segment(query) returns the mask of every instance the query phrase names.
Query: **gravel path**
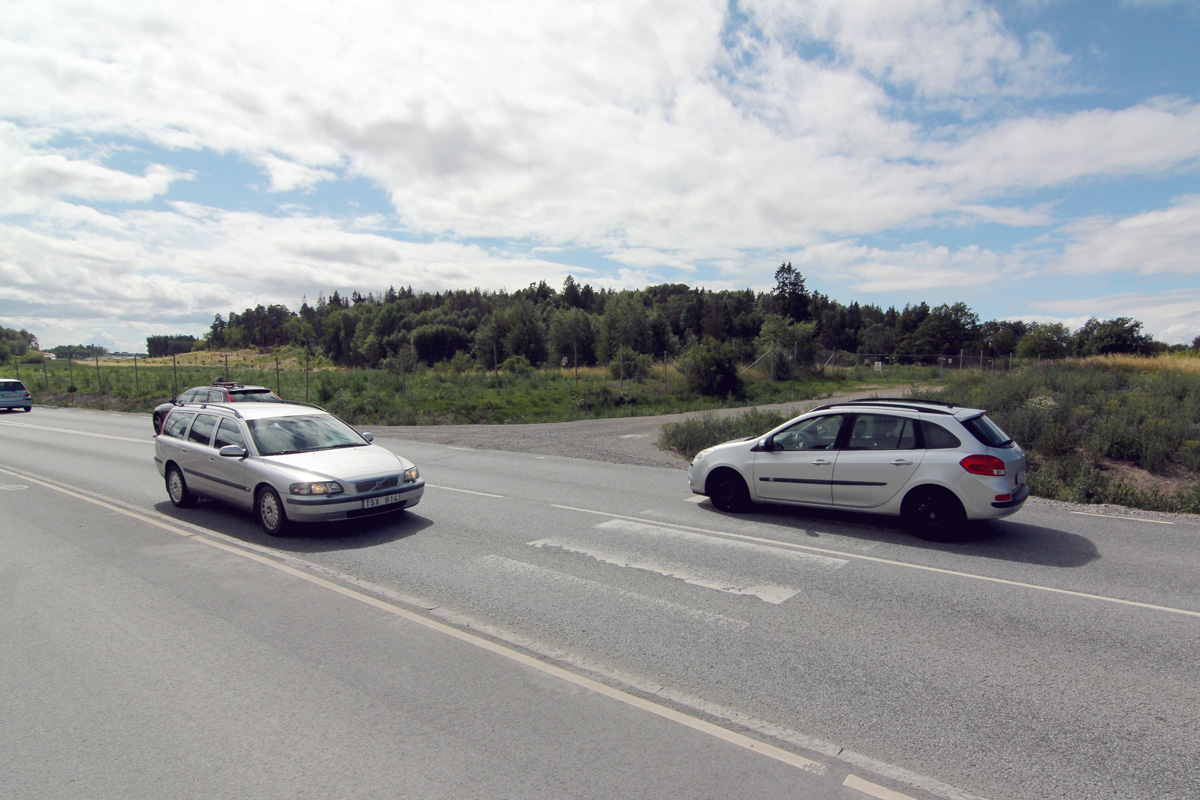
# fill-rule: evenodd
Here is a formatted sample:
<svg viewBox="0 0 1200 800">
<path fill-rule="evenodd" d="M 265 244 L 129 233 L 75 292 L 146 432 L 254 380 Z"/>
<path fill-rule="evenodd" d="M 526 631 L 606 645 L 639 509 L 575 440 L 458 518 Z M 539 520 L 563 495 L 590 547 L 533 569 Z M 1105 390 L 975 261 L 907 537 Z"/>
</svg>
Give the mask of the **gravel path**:
<svg viewBox="0 0 1200 800">
<path fill-rule="evenodd" d="M 465 447 L 572 457 L 632 465 L 686 469 L 688 462 L 682 456 L 660 449 L 657 444 L 664 424 L 697 417 L 706 412 L 686 412 L 678 414 L 644 417 L 630 417 L 555 423 L 496 425 L 394 426 L 369 428 L 378 436 Z M 878 396 L 887 389 L 877 389 L 834 394 L 823 398 L 756 407 L 763 410 L 778 410 L 786 416 L 795 416 L 817 405 L 832 401 Z M 740 415 L 747 408 L 729 408 L 707 412 L 722 416 Z"/>
</svg>

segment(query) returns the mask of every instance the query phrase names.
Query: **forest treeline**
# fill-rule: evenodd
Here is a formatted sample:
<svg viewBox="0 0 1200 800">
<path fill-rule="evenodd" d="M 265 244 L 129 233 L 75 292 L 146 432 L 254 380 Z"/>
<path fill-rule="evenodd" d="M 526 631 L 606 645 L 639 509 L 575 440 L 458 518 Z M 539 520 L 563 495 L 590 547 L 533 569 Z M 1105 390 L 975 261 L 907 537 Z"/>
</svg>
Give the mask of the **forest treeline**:
<svg viewBox="0 0 1200 800">
<path fill-rule="evenodd" d="M 713 291 L 681 284 L 662 284 L 634 290 L 595 289 L 568 276 L 559 290 L 542 282 L 514 292 L 473 289 L 430 293 L 390 288 L 382 294 L 321 295 L 314 306 L 305 299 L 297 312 L 276 304 L 217 314 L 206 336 L 152 336 L 147 339 L 148 356 L 158 357 L 197 350 L 298 347 L 345 367 L 411 367 L 419 361 L 429 365 L 447 361 L 493 369 L 513 360 L 530 366 L 627 364 L 635 371 L 650 359 L 677 358 L 701 350 L 722 362 L 747 364 L 774 348 L 793 369 L 808 366 L 832 351 L 901 363 L 942 357 L 1058 359 L 1115 353 L 1148 355 L 1173 349 L 1142 332 L 1141 322 L 1125 317 L 1109 320 L 1093 319 L 1075 332 L 1060 323 L 1041 324 L 1007 320 L 982 321 L 964 302 L 931 306 L 924 302 L 899 309 L 852 302 L 846 305 L 806 288 L 802 274 L 786 262 L 776 270 L 772 291 L 732 290 Z M 26 331 L 2 330 L 0 359 L 36 355 L 36 337 Z M 69 345 L 49 350 L 60 358 L 88 358 L 106 351 L 96 345 Z"/>
<path fill-rule="evenodd" d="M 802 274 L 786 263 L 776 269 L 774 290 L 757 293 L 749 289 L 713 291 L 680 284 L 663 284 L 635 290 L 597 290 L 568 276 L 560 290 L 541 282 L 511 293 L 476 289 L 429 293 L 390 288 L 382 295 L 321 296 L 314 306 L 305 301 L 296 313 L 279 304 L 216 317 L 206 337 L 179 345 L 219 350 L 300 345 L 346 367 L 379 367 L 390 359 L 405 358 L 431 365 L 458 358 L 492 369 L 512 358 L 524 359 L 530 366 L 609 364 L 620 358 L 679 356 L 700 345 L 725 351 L 731 359 L 747 364 L 774 346 L 793 363 L 810 364 L 819 351 L 891 357 L 898 361 L 960 355 L 1051 359 L 1112 353 L 1152 354 L 1170 349 L 1141 332 L 1141 323 L 1132 319 L 1092 320 L 1074 333 L 1060 323 L 1042 324 L 1013 321 L 982 321 L 964 303 L 907 305 L 901 310 L 854 302 L 846 305 L 806 288 Z"/>
</svg>

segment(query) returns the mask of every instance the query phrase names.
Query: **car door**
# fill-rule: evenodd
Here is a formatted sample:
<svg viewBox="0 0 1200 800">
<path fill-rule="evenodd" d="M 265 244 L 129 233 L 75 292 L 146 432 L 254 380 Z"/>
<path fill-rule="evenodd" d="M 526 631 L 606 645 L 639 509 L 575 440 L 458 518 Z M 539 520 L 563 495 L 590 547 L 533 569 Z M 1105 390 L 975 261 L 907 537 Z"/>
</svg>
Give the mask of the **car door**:
<svg viewBox="0 0 1200 800">
<path fill-rule="evenodd" d="M 178 443 L 179 453 L 175 460 L 183 471 L 183 478 L 194 493 L 212 497 L 216 495 L 213 487 L 212 472 L 209 466 L 209 454 L 212 450 L 212 435 L 217 426 L 217 417 L 211 414 L 197 414 L 186 434 Z"/>
<path fill-rule="evenodd" d="M 831 505 L 834 468 L 839 455 L 836 445 L 839 433 L 847 414 L 829 414 L 805 419 L 782 431 L 777 432 L 755 455 L 753 471 L 754 494 L 761 500 L 821 505 Z"/>
<path fill-rule="evenodd" d="M 252 505 L 251 490 L 247 485 L 245 458 L 223 456 L 219 454 L 220 448 L 231 445 L 247 450 L 247 444 L 238 424 L 234 419 L 226 417 L 221 419 L 213 436 L 211 446 L 208 450 L 206 472 L 215 497 L 248 509 Z"/>
<path fill-rule="evenodd" d="M 833 473 L 832 492 L 834 505 L 867 509 L 882 506 L 890 500 L 913 478 L 924 456 L 924 450 L 918 449 L 917 420 L 895 414 L 854 414 L 848 424 L 849 434 L 843 441 Z"/>
</svg>

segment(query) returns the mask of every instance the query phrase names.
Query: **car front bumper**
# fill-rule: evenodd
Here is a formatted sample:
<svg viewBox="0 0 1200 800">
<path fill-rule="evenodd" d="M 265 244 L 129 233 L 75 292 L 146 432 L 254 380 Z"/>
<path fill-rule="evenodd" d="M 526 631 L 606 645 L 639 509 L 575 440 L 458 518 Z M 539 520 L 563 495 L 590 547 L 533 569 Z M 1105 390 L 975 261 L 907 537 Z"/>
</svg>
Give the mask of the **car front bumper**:
<svg viewBox="0 0 1200 800">
<path fill-rule="evenodd" d="M 285 499 L 286 512 L 289 520 L 297 522 L 323 522 L 343 520 L 394 512 L 415 506 L 423 496 L 425 485 L 423 479 L 391 490 L 362 495 L 326 497 L 315 497 L 288 495 Z"/>
</svg>

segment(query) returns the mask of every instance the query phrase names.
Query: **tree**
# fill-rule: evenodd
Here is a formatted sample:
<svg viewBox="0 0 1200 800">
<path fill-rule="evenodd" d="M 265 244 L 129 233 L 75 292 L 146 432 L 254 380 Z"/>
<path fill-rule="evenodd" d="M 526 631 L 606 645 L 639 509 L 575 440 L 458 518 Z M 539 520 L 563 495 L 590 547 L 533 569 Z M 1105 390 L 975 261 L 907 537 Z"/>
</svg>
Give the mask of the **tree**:
<svg viewBox="0 0 1200 800">
<path fill-rule="evenodd" d="M 687 352 L 681 361 L 680 367 L 689 389 L 707 396 L 725 397 L 731 395 L 740 395 L 742 387 L 737 369 L 738 365 L 734 348 L 728 343 L 722 343 L 710 338 L 706 338 Z"/>
<path fill-rule="evenodd" d="M 1070 355 L 1072 342 L 1071 332 L 1061 323 L 1034 323 L 1019 341 L 1016 348 L 1016 355 L 1021 358 L 1060 359 Z"/>
<path fill-rule="evenodd" d="M 1155 351 L 1156 347 L 1152 337 L 1141 332 L 1142 323 L 1126 317 L 1120 317 L 1110 320 L 1089 319 L 1087 323 L 1075 333 L 1072 342 L 1074 354 L 1081 357 L 1110 354 L 1133 354 L 1148 355 Z"/>
<path fill-rule="evenodd" d="M 762 349 L 774 348 L 775 353 L 770 368 L 771 374 L 778 378 L 786 378 L 793 374 L 793 370 L 801 370 L 813 363 L 817 342 L 815 322 L 795 323 L 780 315 L 770 314 L 765 317 L 757 342 Z"/>
<path fill-rule="evenodd" d="M 793 268 L 790 262 L 781 265 L 775 272 L 776 287 L 773 291 L 773 304 L 775 312 L 796 322 L 806 321 L 809 317 L 809 297 L 802 274 Z"/>
</svg>

